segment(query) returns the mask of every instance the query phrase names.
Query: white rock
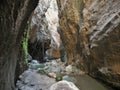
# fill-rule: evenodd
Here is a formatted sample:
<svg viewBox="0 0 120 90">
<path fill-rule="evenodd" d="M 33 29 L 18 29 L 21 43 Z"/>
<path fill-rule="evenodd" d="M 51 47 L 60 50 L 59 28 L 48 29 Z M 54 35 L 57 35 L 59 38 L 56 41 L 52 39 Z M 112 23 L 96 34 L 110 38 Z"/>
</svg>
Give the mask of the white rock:
<svg viewBox="0 0 120 90">
<path fill-rule="evenodd" d="M 66 73 L 69 74 L 73 71 L 72 69 L 72 65 L 68 65 L 65 69 Z"/>
<path fill-rule="evenodd" d="M 60 81 L 52 85 L 49 90 L 79 90 L 72 82 L 68 82 L 68 81 L 63 80 L 61 81 Z"/>
<path fill-rule="evenodd" d="M 56 78 L 56 74 L 52 72 L 47 74 L 49 75 L 47 76 L 53 77 L 51 78 Z"/>
<path fill-rule="evenodd" d="M 39 64 L 37 60 L 32 60 L 32 62 L 30 63 L 35 64 Z"/>
<path fill-rule="evenodd" d="M 105 74 L 107 73 L 111 73 L 108 71 L 108 67 L 103 67 L 99 69 L 99 71 Z"/>
</svg>

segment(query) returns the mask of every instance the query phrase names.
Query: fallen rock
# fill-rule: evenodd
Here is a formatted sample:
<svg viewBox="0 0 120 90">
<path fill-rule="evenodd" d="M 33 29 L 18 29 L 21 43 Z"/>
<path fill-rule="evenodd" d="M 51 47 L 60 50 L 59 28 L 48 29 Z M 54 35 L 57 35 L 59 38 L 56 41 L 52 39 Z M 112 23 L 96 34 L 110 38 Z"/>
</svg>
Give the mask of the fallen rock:
<svg viewBox="0 0 120 90">
<path fill-rule="evenodd" d="M 79 90 L 72 82 L 68 82 L 68 81 L 63 80 L 61 81 L 60 81 L 52 85 L 49 90 Z"/>
<path fill-rule="evenodd" d="M 56 74 L 52 72 L 47 74 L 49 75 L 47 76 L 54 78 L 56 78 Z"/>
<path fill-rule="evenodd" d="M 72 73 L 73 69 L 72 71 L 72 65 L 68 65 L 65 69 L 66 73 L 68 74 Z"/>
</svg>

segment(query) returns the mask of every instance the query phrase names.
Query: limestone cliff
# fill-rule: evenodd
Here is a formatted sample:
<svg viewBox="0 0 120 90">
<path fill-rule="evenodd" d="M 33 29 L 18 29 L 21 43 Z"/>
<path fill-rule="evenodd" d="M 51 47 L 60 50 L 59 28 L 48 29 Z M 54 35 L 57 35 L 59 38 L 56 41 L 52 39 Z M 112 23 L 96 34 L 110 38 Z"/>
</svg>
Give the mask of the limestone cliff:
<svg viewBox="0 0 120 90">
<path fill-rule="evenodd" d="M 50 4 L 50 0 L 39 0 L 38 6 L 36 8 L 33 13 L 31 17 L 30 24 L 29 36 L 28 49 L 29 54 L 31 55 L 33 59 L 39 60 L 41 62 L 45 61 L 43 60 L 45 55 L 45 51 L 49 48 L 50 48 L 50 44 L 51 42 L 50 37 L 50 33 L 48 29 L 48 23 L 46 19 L 45 12 L 46 14 L 48 7 L 49 9 Z"/>
<path fill-rule="evenodd" d="M 64 45 L 67 52 L 68 62 L 69 64 L 70 62 L 78 60 L 81 68 L 93 76 L 99 77 L 103 80 L 110 83 L 114 86 L 116 86 L 120 87 L 120 38 L 120 0 L 57 0 L 59 10 L 59 14 L 60 22 L 59 20 L 60 25 L 59 32 Z"/>
<path fill-rule="evenodd" d="M 60 36 L 58 32 L 57 31 L 57 27 L 59 26 L 59 22 L 57 21 L 59 21 L 58 14 L 58 9 L 56 0 L 51 0 L 50 5 L 45 15 L 46 15 L 46 18 L 48 22 L 48 29 L 50 33 L 51 39 L 51 48 L 50 49 L 46 51 L 46 56 L 47 54 L 48 58 L 52 59 L 56 58 L 60 58 L 60 43 L 61 39 L 60 41 Z"/>
<path fill-rule="evenodd" d="M 28 50 L 30 54 L 33 58 L 33 59 L 37 59 L 37 60 L 41 61 L 45 58 L 43 57 L 48 57 L 50 59 L 56 58 L 60 58 L 60 53 L 59 49 L 60 45 L 60 37 L 57 31 L 58 23 L 58 10 L 56 0 L 39 0 L 39 3 L 37 7 L 33 13 L 30 21 L 30 26 L 29 39 Z M 48 42 L 48 46 L 47 44 Z"/>
</svg>

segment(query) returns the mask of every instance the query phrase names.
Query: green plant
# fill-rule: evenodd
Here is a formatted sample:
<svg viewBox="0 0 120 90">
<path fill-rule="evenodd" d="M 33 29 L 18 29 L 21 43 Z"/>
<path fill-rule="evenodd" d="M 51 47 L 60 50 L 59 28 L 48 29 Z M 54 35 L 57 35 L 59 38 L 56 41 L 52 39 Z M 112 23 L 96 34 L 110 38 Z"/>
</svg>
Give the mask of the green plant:
<svg viewBox="0 0 120 90">
<path fill-rule="evenodd" d="M 56 77 L 56 81 L 61 81 L 63 79 L 61 75 L 60 75 Z"/>
<path fill-rule="evenodd" d="M 22 47 L 25 58 L 24 63 L 26 63 L 26 59 L 28 54 L 28 39 L 29 31 L 30 27 L 29 29 L 30 25 L 29 27 L 29 22 L 28 22 L 24 32 L 23 34 Z"/>
<path fill-rule="evenodd" d="M 25 55 L 27 55 L 28 51 L 28 35 L 26 34 L 28 34 L 26 30 L 24 33 L 24 38 L 22 44 L 22 45 Z"/>
</svg>

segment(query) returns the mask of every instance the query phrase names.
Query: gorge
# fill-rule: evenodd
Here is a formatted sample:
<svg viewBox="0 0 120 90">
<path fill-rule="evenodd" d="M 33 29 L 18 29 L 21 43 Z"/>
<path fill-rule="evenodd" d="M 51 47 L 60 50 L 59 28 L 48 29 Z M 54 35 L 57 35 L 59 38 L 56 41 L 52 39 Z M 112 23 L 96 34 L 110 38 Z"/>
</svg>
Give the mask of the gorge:
<svg viewBox="0 0 120 90">
<path fill-rule="evenodd" d="M 1 29 L 0 38 L 0 81 L 0 90 L 17 90 L 15 84 L 19 81 L 20 77 L 24 75 L 24 71 L 28 70 L 27 73 L 31 69 L 30 65 L 34 62 L 40 65 L 36 67 L 42 67 L 43 64 L 48 65 L 49 69 L 53 67 L 47 75 L 51 77 L 51 72 L 54 79 L 54 74 L 58 75 L 57 71 L 61 72 L 65 70 L 69 72 L 71 77 L 73 72 L 78 75 L 72 75 L 75 79 L 82 80 L 75 85 L 80 89 L 75 88 L 75 89 L 64 89 L 66 90 L 95 90 L 89 88 L 83 89 L 82 85 L 85 82 L 89 87 L 96 78 L 96 80 L 92 87 L 96 86 L 100 86 L 102 90 L 120 90 L 120 0 L 16 0 L 1 0 L 0 7 L 0 31 Z M 38 77 L 39 75 L 34 72 L 29 72 L 34 76 L 35 80 L 43 76 Z M 108 89 L 102 88 L 105 86 L 98 83 L 106 83 L 105 87 L 107 86 L 113 89 L 106 88 Z M 51 79 L 50 90 L 54 89 L 51 84 L 54 84 L 53 79 Z M 50 89 L 42 89 L 42 87 L 48 87 L 41 84 L 41 88 L 38 90 L 48 90 Z M 20 90 L 37 90 L 39 89 L 32 88 L 34 89 L 17 89 Z M 72 70 L 71 72 L 71 68 L 75 68 Z M 45 82 L 42 80 L 39 82 Z M 78 86 L 77 84 L 82 84 Z M 61 90 L 60 88 L 56 90 Z M 86 81 L 89 80 L 89 83 Z M 54 65 L 56 65 L 54 69 Z M 46 76 L 46 70 L 45 73 Z"/>
</svg>

